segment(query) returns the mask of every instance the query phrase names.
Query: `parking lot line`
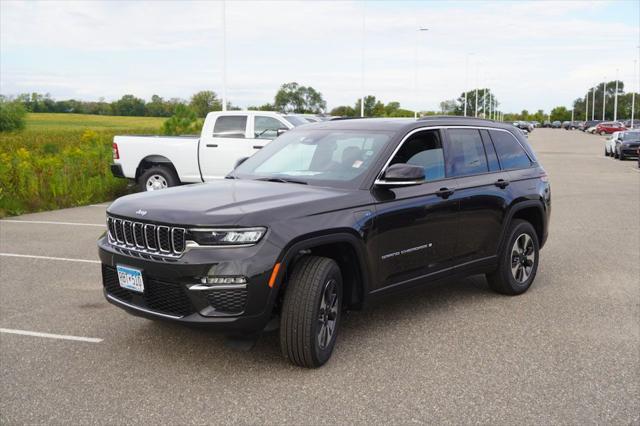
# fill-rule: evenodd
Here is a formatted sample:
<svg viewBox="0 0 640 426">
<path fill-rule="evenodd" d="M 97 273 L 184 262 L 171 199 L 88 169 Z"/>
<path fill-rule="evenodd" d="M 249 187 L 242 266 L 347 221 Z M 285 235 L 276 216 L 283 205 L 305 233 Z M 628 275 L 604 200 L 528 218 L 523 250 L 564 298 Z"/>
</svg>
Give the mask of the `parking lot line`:
<svg viewBox="0 0 640 426">
<path fill-rule="evenodd" d="M 68 222 L 46 221 L 42 221 L 20 220 L 13 220 L 8 219 L 4 220 L 0 220 L 0 223 L 6 222 L 9 223 L 13 223 L 36 224 L 48 224 L 61 225 L 82 226 L 105 227 L 106 229 L 106 224 L 96 224 L 84 223 Z"/>
<path fill-rule="evenodd" d="M 93 343 L 99 343 L 103 341 L 103 339 L 99 338 L 84 337 L 67 335 L 63 335 L 46 333 L 21 330 L 10 329 L 0 328 L 0 333 L 4 333 L 22 335 L 36 337 L 40 337 L 47 338 L 64 340 L 79 341 Z"/>
<path fill-rule="evenodd" d="M 29 258 L 38 259 L 48 260 L 65 261 L 72 262 L 93 263 L 98 264 L 101 262 L 97 260 L 80 259 L 76 259 L 56 257 L 45 256 L 31 255 L 18 254 L 10 253 L 0 253 L 0 256 L 9 257 Z"/>
</svg>

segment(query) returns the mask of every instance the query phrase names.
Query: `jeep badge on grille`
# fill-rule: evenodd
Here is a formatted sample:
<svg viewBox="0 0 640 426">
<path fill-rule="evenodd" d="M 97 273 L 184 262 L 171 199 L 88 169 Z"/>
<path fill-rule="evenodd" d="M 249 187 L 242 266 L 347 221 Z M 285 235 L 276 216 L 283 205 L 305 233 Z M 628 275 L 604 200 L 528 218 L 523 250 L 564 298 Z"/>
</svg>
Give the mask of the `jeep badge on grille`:
<svg viewBox="0 0 640 426">
<path fill-rule="evenodd" d="M 145 216 L 147 213 L 147 211 L 145 210 L 139 209 L 139 210 L 135 212 L 135 214 L 141 216 Z"/>
</svg>

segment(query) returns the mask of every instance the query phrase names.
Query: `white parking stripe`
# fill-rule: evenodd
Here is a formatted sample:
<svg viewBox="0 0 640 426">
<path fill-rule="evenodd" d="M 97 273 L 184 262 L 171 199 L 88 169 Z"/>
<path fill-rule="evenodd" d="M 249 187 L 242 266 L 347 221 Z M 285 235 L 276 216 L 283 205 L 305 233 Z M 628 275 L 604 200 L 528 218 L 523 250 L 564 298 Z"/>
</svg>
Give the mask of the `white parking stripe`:
<svg viewBox="0 0 640 426">
<path fill-rule="evenodd" d="M 0 223 L 6 222 L 9 223 L 14 223 L 37 224 L 48 224 L 61 225 L 84 226 L 101 227 L 106 228 L 106 224 L 98 224 L 82 223 L 68 222 L 46 221 L 41 221 L 19 220 L 12 220 L 6 219 L 8 220 L 0 220 Z"/>
<path fill-rule="evenodd" d="M 29 258 L 38 259 L 48 260 L 63 261 L 74 262 L 91 263 L 100 264 L 101 262 L 97 260 L 79 259 L 65 258 L 45 256 L 31 255 L 18 254 L 10 253 L 0 253 L 0 256 L 9 257 Z"/>
<path fill-rule="evenodd" d="M 92 343 L 99 343 L 103 341 L 103 339 L 99 338 L 81 337 L 77 336 L 65 335 L 54 334 L 20 330 L 0 328 L 0 333 L 4 333 L 21 335 L 46 338 L 66 340 L 87 342 Z"/>
</svg>

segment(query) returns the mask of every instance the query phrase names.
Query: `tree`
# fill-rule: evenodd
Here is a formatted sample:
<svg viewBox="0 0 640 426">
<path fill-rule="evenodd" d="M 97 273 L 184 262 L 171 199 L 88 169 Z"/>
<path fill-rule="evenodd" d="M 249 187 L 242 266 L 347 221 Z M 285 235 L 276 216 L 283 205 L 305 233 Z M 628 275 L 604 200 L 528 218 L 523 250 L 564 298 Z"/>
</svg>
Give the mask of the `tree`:
<svg viewBox="0 0 640 426">
<path fill-rule="evenodd" d="M 0 132 L 19 130 L 25 129 L 25 120 L 26 110 L 22 103 L 16 100 L 10 101 L 3 96 L 0 96 Z"/>
<path fill-rule="evenodd" d="M 267 103 L 264 104 L 259 106 L 250 106 L 247 108 L 248 110 L 265 111 L 274 111 L 277 109 L 276 108 L 273 104 Z"/>
<path fill-rule="evenodd" d="M 188 107 L 182 104 L 177 104 L 174 115 L 165 121 L 162 126 L 161 131 L 164 135 L 174 135 L 193 134 L 198 132 L 198 119 L 196 113 Z"/>
<path fill-rule="evenodd" d="M 222 110 L 222 102 L 218 98 L 215 92 L 211 91 L 200 91 L 193 95 L 190 100 L 189 107 L 195 112 L 197 116 L 202 118 L 206 116 L 209 112 L 214 111 L 218 111 Z"/>
<path fill-rule="evenodd" d="M 144 116 L 145 108 L 145 101 L 141 99 L 129 94 L 130 95 L 125 95 L 120 99 L 112 104 L 113 111 L 115 115 L 126 116 Z"/>
<path fill-rule="evenodd" d="M 334 116 L 351 117 L 355 117 L 356 113 L 353 107 L 349 106 L 339 106 L 334 108 L 330 111 L 330 115 Z"/>
<path fill-rule="evenodd" d="M 567 107 L 561 106 L 559 106 L 552 109 L 550 115 L 550 120 L 553 121 L 567 121 L 571 120 L 571 111 L 566 108 Z"/>
<path fill-rule="evenodd" d="M 364 117 L 381 117 L 385 116 L 385 105 L 381 101 L 377 100 L 375 96 L 369 95 L 364 98 Z M 361 110 L 361 99 L 357 99 L 354 110 L 358 116 Z"/>
<path fill-rule="evenodd" d="M 326 103 L 323 98 L 321 93 L 310 87 L 302 86 L 295 82 L 291 82 L 283 84 L 275 95 L 274 104 L 275 109 L 280 112 L 309 113 L 313 114 L 322 113 L 326 108 Z"/>
<path fill-rule="evenodd" d="M 491 90 L 487 88 L 479 88 L 477 91 L 478 95 L 477 110 L 477 117 L 484 117 L 488 118 L 489 112 L 496 109 L 499 104 L 495 98 L 491 93 Z M 467 92 L 467 116 L 475 116 L 476 114 L 476 88 Z M 456 101 L 458 105 L 454 111 L 455 115 L 464 115 L 465 94 L 464 91 Z M 484 111 L 483 108 L 483 102 L 484 104 Z M 489 104 L 493 104 L 493 107 Z"/>
<path fill-rule="evenodd" d="M 447 100 L 440 102 L 440 107 L 442 114 L 449 115 L 455 114 L 457 108 L 457 104 L 455 99 L 450 99 L 452 100 Z"/>
</svg>

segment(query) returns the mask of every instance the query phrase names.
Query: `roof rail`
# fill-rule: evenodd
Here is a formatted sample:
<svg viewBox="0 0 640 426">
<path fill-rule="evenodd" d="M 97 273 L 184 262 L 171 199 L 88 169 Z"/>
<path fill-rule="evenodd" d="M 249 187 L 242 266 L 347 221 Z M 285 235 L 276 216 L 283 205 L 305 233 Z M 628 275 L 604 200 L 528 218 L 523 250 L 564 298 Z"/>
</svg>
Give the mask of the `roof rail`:
<svg viewBox="0 0 640 426">
<path fill-rule="evenodd" d="M 453 115 L 434 115 L 432 116 L 424 116 L 417 119 L 417 121 L 439 120 L 446 119 L 467 120 L 482 121 L 493 122 L 497 122 L 494 120 L 486 119 L 475 117 L 469 117 Z"/>
</svg>

